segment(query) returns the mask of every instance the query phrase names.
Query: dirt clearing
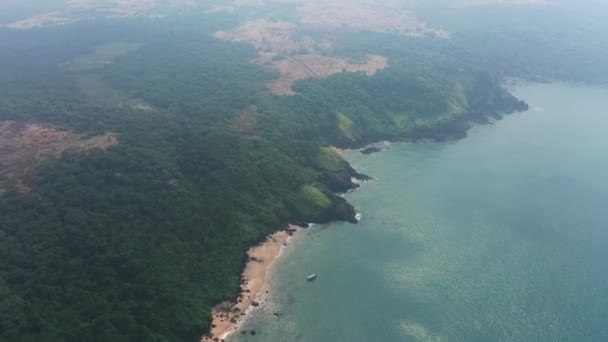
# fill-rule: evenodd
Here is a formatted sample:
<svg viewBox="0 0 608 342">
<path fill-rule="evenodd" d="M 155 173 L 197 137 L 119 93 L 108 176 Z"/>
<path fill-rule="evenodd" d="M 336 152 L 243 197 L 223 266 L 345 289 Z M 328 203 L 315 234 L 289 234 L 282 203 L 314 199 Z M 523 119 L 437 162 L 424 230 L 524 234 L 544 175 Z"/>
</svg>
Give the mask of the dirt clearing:
<svg viewBox="0 0 608 342">
<path fill-rule="evenodd" d="M 11 121 L 0 121 L 0 195 L 8 184 L 13 184 L 23 191 L 28 191 L 22 183 L 22 178 L 32 169 L 43 161 L 59 157 L 63 152 L 82 153 L 96 148 L 105 149 L 118 144 L 118 136 L 114 133 L 108 133 L 86 139 L 80 135 L 69 131 L 62 131 L 48 124 L 36 123 L 26 123 Z"/>
<path fill-rule="evenodd" d="M 294 95 L 295 93 L 292 88 L 294 82 L 309 78 L 325 78 L 342 71 L 351 72 L 363 72 L 368 75 L 372 75 L 388 66 L 388 58 L 380 56 L 369 56 L 365 62 L 358 64 L 349 62 L 343 59 L 319 54 L 331 50 L 332 43 L 324 39 L 317 42 L 309 36 L 303 35 L 297 35 L 297 25 L 286 22 L 276 22 L 263 19 L 259 20 L 246 22 L 233 31 L 219 31 L 214 36 L 219 39 L 250 44 L 258 50 L 258 57 L 252 60 L 251 62 L 279 72 L 280 77 L 265 84 L 273 93 L 279 95 Z"/>
<path fill-rule="evenodd" d="M 324 32 L 336 31 L 375 32 L 383 33 L 390 32 L 408 36 L 419 36 L 432 35 L 442 38 L 449 38 L 450 34 L 446 31 L 429 25 L 417 18 L 413 12 L 404 7 L 403 3 L 392 1 L 373 2 L 357 1 L 350 2 L 338 1 L 312 1 L 302 3 L 298 8 L 301 26 L 308 29 Z"/>
<path fill-rule="evenodd" d="M 249 136 L 253 136 L 255 133 L 254 129 L 255 123 L 255 114 L 257 110 L 257 107 L 252 105 L 242 110 L 234 121 L 233 126 L 236 131 L 243 135 Z"/>
<path fill-rule="evenodd" d="M 273 22 L 265 19 L 250 21 L 244 23 L 233 31 L 220 31 L 215 34 L 215 38 L 236 42 L 242 42 L 252 45 L 259 50 L 271 50 L 277 52 L 310 51 L 314 51 L 314 40 L 310 37 L 306 36 L 296 39 L 294 35 L 296 29 L 296 25 L 291 23 L 280 21 Z"/>
<path fill-rule="evenodd" d="M 325 78 L 344 71 L 349 72 L 363 72 L 370 76 L 383 69 L 388 66 L 388 59 L 382 56 L 372 55 L 368 56 L 367 61 L 361 64 L 353 64 L 341 59 L 318 55 L 296 55 L 288 58 L 273 63 L 268 67 L 281 73 L 278 79 L 268 82 L 267 86 L 274 94 L 281 95 L 292 95 L 296 94 L 292 88 L 293 83 L 299 80 L 310 78 Z"/>
</svg>

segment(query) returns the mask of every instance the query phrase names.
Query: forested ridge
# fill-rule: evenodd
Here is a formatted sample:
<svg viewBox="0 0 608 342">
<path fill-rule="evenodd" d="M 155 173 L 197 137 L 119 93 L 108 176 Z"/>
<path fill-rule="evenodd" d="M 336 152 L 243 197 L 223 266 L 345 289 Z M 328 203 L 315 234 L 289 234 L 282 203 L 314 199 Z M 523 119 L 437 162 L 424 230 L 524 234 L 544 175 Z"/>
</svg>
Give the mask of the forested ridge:
<svg viewBox="0 0 608 342">
<path fill-rule="evenodd" d="M 364 178 L 328 146 L 359 147 L 382 140 L 440 140 L 464 137 L 472 122 L 482 122 L 528 108 L 500 85 L 504 71 L 486 66 L 463 49 L 466 58 L 453 59 L 433 43 L 413 38 L 359 34 L 346 37 L 336 51 L 341 57 L 356 59 L 371 51 L 389 57 L 391 66 L 373 75 L 343 72 L 324 79 L 301 80 L 294 85 L 295 96 L 274 96 L 263 85 L 278 75 L 250 62 L 257 52 L 248 45 L 217 40 L 211 35 L 217 29 L 232 26 L 239 19 L 210 16 L 203 22 L 189 18 L 159 22 L 140 21 L 81 23 L 51 29 L 22 32 L 0 30 L 0 66 L 0 120 L 46 123 L 87 136 L 107 132 L 117 132 L 120 144 L 109 149 L 65 154 L 29 170 L 23 181 L 31 191 L 9 188 L 0 198 L 0 341 L 197 341 L 208 329 L 212 305 L 236 297 L 247 248 L 291 222 L 354 221 L 355 209 L 337 194 L 356 186 L 350 177 Z M 142 44 L 138 50 L 119 56 L 103 68 L 72 72 L 61 65 L 94 50 L 98 45 L 116 41 Z M 110 88 L 124 99 L 136 99 L 146 104 L 146 110 L 102 95 L 92 102 L 79 80 Z"/>
</svg>

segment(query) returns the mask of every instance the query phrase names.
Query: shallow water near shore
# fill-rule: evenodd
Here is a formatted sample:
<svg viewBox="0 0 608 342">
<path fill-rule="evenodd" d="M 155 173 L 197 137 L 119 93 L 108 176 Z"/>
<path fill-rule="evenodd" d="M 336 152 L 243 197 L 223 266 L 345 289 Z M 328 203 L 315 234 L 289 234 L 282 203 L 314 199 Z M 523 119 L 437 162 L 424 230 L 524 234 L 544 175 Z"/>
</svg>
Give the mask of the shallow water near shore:
<svg viewBox="0 0 608 342">
<path fill-rule="evenodd" d="M 351 151 L 347 156 L 356 170 L 378 179 L 345 196 L 363 215 L 360 224 L 337 223 L 309 229 L 278 261 L 270 281 L 272 304 L 256 309 L 242 329 L 256 331 L 255 336 L 234 334 L 230 341 L 608 341 L 608 159 L 608 89 L 571 84 L 523 85 L 515 94 L 530 104 L 530 111 L 507 116 L 493 125 L 477 126 L 462 140 L 440 143 L 392 145 L 390 149 L 370 156 Z M 306 275 L 317 272 L 319 279 L 307 283 Z"/>
</svg>

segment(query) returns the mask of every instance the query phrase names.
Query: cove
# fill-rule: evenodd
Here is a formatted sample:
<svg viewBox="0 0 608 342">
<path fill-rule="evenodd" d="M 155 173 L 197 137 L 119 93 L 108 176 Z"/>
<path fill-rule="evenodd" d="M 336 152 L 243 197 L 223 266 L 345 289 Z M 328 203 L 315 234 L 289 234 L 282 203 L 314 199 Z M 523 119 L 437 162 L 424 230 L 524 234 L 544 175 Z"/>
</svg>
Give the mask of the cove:
<svg viewBox="0 0 608 342">
<path fill-rule="evenodd" d="M 255 311 L 243 328 L 256 331 L 255 336 L 234 334 L 231 341 L 608 341 L 608 145 L 608 88 L 556 83 L 543 85 L 529 84 L 516 89 L 515 95 L 529 103 L 530 111 L 510 115 L 493 124 L 474 127 L 463 140 L 420 144 L 395 144 L 380 153 L 365 155 L 353 150 L 347 157 L 355 169 L 377 179 L 344 196 L 363 214 L 360 224 L 337 223 L 311 228 L 288 248 L 275 266 L 270 281 L 272 301 Z M 306 276 L 311 273 L 319 274 L 315 282 L 306 282 Z"/>
</svg>

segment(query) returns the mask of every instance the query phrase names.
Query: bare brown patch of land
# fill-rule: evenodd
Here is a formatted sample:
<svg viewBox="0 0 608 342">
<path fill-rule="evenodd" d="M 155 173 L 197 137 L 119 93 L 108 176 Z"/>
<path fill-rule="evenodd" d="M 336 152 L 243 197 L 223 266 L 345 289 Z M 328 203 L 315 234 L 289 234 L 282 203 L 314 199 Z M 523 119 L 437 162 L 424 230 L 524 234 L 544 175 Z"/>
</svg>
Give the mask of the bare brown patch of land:
<svg viewBox="0 0 608 342">
<path fill-rule="evenodd" d="M 254 46 L 259 50 L 271 50 L 276 52 L 309 51 L 314 51 L 314 41 L 310 36 L 305 36 L 298 39 L 294 38 L 294 32 L 297 27 L 295 24 L 281 21 L 271 21 L 264 19 L 259 20 L 249 21 L 244 23 L 233 31 L 220 31 L 215 34 L 216 38 L 230 41 L 247 43 Z"/>
<path fill-rule="evenodd" d="M 246 6 L 271 6 L 275 4 L 296 4 L 298 14 L 298 28 L 304 28 L 320 32 L 351 31 L 388 32 L 411 36 L 433 35 L 442 38 L 449 38 L 450 33 L 442 29 L 433 27 L 419 19 L 411 9 L 413 2 L 405 0 L 385 0 L 377 2 L 362 0 L 343 1 L 339 0 L 310 0 L 306 1 L 292 0 L 238 0 L 231 3 L 215 6 L 208 10 L 207 13 L 222 12 L 233 12 L 239 8 Z"/>
<path fill-rule="evenodd" d="M 234 129 L 238 132 L 243 135 L 248 135 L 250 136 L 255 134 L 254 128 L 255 124 L 255 114 L 257 110 L 257 107 L 252 105 L 246 108 L 241 111 L 236 119 L 233 124 Z"/>
<path fill-rule="evenodd" d="M 357 1 L 347 2 L 336 0 L 328 1 L 313 1 L 303 2 L 298 8 L 300 23 L 303 27 L 319 31 L 348 31 L 389 32 L 410 36 L 434 35 L 441 38 L 449 38 L 449 32 L 431 26 L 417 18 L 413 12 L 405 8 L 403 2 L 392 1 L 388 0 L 377 2 Z"/>
<path fill-rule="evenodd" d="M 381 56 L 371 56 L 363 63 L 350 63 L 343 59 L 322 55 L 315 52 L 319 50 L 326 51 L 331 49 L 333 43 L 325 39 L 318 43 L 309 36 L 295 38 L 297 25 L 286 22 L 276 22 L 263 19 L 247 22 L 230 32 L 222 31 L 215 33 L 215 37 L 219 39 L 250 44 L 254 46 L 259 52 L 257 57 L 250 62 L 263 65 L 272 70 L 278 71 L 280 75 L 278 79 L 268 82 L 267 87 L 276 95 L 295 95 L 292 86 L 295 81 L 310 78 L 324 78 L 343 71 L 352 72 L 364 72 L 368 75 L 372 75 L 388 66 L 388 59 Z"/>
<path fill-rule="evenodd" d="M 296 81 L 311 78 L 325 78 L 344 71 L 349 72 L 363 72 L 368 75 L 372 75 L 388 66 L 388 59 L 382 56 L 370 55 L 365 63 L 357 64 L 350 63 L 342 59 L 318 55 L 296 55 L 272 63 L 269 68 L 280 72 L 280 77 L 267 83 L 268 88 L 275 94 L 280 95 L 292 95 L 297 94 L 293 91 L 292 86 Z"/>
<path fill-rule="evenodd" d="M 43 161 L 59 157 L 63 152 L 82 153 L 96 148 L 105 149 L 118 144 L 118 136 L 114 133 L 109 133 L 84 139 L 81 135 L 68 131 L 62 131 L 48 124 L 36 123 L 25 123 L 13 121 L 0 121 L 0 194 L 7 185 L 13 184 L 23 191 L 27 190 L 20 180 L 34 167 L 38 165 Z"/>
<path fill-rule="evenodd" d="M 250 44 L 258 50 L 258 56 L 252 62 L 276 71 L 281 75 L 278 79 L 268 82 L 267 86 L 273 93 L 281 95 L 295 95 L 292 86 L 294 82 L 309 78 L 324 78 L 343 71 L 350 72 L 364 72 L 370 76 L 388 66 L 388 59 L 381 56 L 370 56 L 364 63 L 351 63 L 338 57 L 330 55 L 336 40 L 344 32 L 362 31 L 373 32 L 388 32 L 411 36 L 419 36 L 432 35 L 443 38 L 450 38 L 449 32 L 431 26 L 417 18 L 412 11 L 408 10 L 409 2 L 401 0 L 384 0 L 378 3 L 359 0 L 346 2 L 338 0 L 311 0 L 303 2 L 295 0 L 239 0 L 212 9 L 212 11 L 232 11 L 243 6 L 271 6 L 278 3 L 291 3 L 296 5 L 298 16 L 298 22 L 273 21 L 266 19 L 251 20 L 243 23 L 232 31 L 218 31 L 214 36 L 219 39 Z"/>
</svg>

